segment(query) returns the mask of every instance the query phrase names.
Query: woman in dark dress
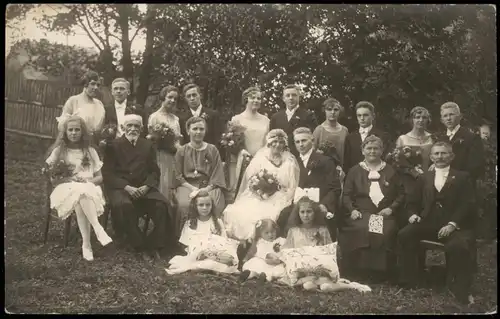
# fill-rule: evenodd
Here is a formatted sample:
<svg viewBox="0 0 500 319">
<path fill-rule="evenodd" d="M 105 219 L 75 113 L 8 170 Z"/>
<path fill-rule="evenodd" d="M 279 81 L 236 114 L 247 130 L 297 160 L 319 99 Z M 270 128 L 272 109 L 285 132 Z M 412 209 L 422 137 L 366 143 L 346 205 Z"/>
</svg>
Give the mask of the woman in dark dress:
<svg viewBox="0 0 500 319">
<path fill-rule="evenodd" d="M 343 203 L 345 209 L 340 227 L 339 238 L 342 260 L 343 276 L 352 275 L 352 271 L 376 271 L 380 273 L 395 269 L 395 249 L 397 229 L 395 218 L 398 208 L 403 204 L 404 194 L 395 170 L 381 159 L 384 147 L 381 139 L 373 135 L 366 138 L 362 144 L 362 152 L 364 156 L 364 161 L 353 167 L 348 172 L 344 186 Z M 372 214 L 383 216 L 382 234 L 369 231 L 369 225 Z"/>
</svg>

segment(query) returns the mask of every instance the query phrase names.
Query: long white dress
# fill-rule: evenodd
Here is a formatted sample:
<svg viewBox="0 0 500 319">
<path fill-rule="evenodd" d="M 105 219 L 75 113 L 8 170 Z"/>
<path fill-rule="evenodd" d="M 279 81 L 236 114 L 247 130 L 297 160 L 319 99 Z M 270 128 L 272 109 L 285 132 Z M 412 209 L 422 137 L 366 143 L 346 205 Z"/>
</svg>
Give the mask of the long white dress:
<svg viewBox="0 0 500 319">
<path fill-rule="evenodd" d="M 265 260 L 267 255 L 275 253 L 273 249 L 274 245 L 279 241 L 284 241 L 284 239 L 280 238 L 274 241 L 267 241 L 262 238 L 257 241 L 256 247 L 256 251 L 255 255 L 244 264 L 242 268 L 243 271 L 247 270 L 252 271 L 258 273 L 265 273 L 268 280 L 282 278 L 285 274 L 285 268 L 284 264 L 272 265 L 267 264 Z"/>
<path fill-rule="evenodd" d="M 84 183 L 78 182 L 68 182 L 57 185 L 53 190 L 50 196 L 51 209 L 56 209 L 59 217 L 63 219 L 67 218 L 74 210 L 76 204 L 80 201 L 81 197 L 85 196 L 93 202 L 97 215 L 101 215 L 104 211 L 104 206 L 105 202 L 101 187 L 89 182 Z M 89 148 L 90 165 L 86 166 L 81 165 L 84 157 L 84 152 L 80 149 L 67 149 L 66 157 L 64 155 L 65 162 L 73 165 L 74 169 L 73 173 L 77 176 L 87 179 L 93 177 L 95 172 L 99 171 L 103 165 L 97 153 L 94 148 Z M 60 148 L 55 148 L 45 162 L 50 165 L 57 161 L 57 156 Z"/>
<path fill-rule="evenodd" d="M 228 205 L 223 213 L 223 219 L 229 237 L 241 240 L 246 240 L 253 236 L 256 222 L 261 219 L 269 219 L 276 221 L 282 209 L 290 205 L 299 182 L 300 169 L 295 158 L 290 152 L 286 151 L 282 154 L 283 160 L 281 165 L 277 166 L 271 162 L 268 158 L 270 150 L 266 147 L 260 149 L 250 163 L 245 173 L 237 196 L 234 204 Z M 265 169 L 270 173 L 275 175 L 282 189 L 265 200 L 252 192 L 249 188 L 249 181 L 252 176 L 258 173 L 261 169 Z"/>
<path fill-rule="evenodd" d="M 215 228 L 212 218 L 207 221 L 197 221 L 197 226 L 195 230 L 191 229 L 189 220 L 185 223 L 180 237 L 179 242 L 187 246 L 188 256 L 182 256 L 179 255 L 174 257 L 169 261 L 170 265 L 166 270 L 167 274 L 171 275 L 185 272 L 190 270 L 199 269 L 211 270 L 223 273 L 238 273 L 237 267 L 236 244 L 230 253 L 230 254 L 234 256 L 236 263 L 231 266 L 225 264 L 211 259 L 197 260 L 197 256 L 202 249 L 203 243 L 209 241 L 215 237 L 227 238 L 222 221 L 218 218 L 218 222 L 222 231 L 220 236 L 215 235 Z"/>
</svg>

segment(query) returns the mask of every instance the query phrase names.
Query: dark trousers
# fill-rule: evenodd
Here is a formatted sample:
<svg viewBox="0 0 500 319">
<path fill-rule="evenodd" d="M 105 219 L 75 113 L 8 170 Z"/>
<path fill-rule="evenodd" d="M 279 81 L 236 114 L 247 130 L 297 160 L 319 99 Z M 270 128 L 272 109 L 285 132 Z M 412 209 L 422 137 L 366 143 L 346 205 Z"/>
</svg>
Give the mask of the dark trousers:
<svg viewBox="0 0 500 319">
<path fill-rule="evenodd" d="M 398 241 L 400 248 L 400 281 L 404 283 L 416 283 L 419 274 L 418 263 L 418 246 L 420 240 L 429 240 L 443 242 L 446 258 L 448 276 L 450 276 L 452 283 L 451 289 L 456 295 L 467 296 L 470 292 L 473 276 L 475 259 L 473 255 L 476 253 L 475 248 L 475 239 L 471 230 L 456 230 L 446 237 L 441 239 L 437 239 L 438 231 L 445 225 L 435 226 L 441 224 L 425 224 L 422 220 L 420 223 L 410 224 L 399 231 L 398 236 Z"/>
<path fill-rule="evenodd" d="M 160 250 L 166 247 L 169 240 L 168 217 L 168 208 L 166 203 L 162 201 L 148 198 L 132 199 L 126 191 L 122 190 L 112 190 L 110 194 L 111 213 L 113 228 L 118 239 L 127 240 L 132 247 L 137 251 L 144 250 Z M 154 224 L 154 229 L 147 238 L 140 229 L 138 224 L 140 216 L 146 214 L 148 214 Z"/>
<path fill-rule="evenodd" d="M 291 205 L 284 208 L 281 212 L 277 220 L 278 230 L 278 237 L 287 238 L 288 227 L 287 226 L 290 215 L 292 213 L 294 205 Z M 325 218 L 325 222 L 330 234 L 332 242 L 335 242 L 337 239 L 337 226 L 335 221 L 336 217 L 329 219 Z"/>
</svg>

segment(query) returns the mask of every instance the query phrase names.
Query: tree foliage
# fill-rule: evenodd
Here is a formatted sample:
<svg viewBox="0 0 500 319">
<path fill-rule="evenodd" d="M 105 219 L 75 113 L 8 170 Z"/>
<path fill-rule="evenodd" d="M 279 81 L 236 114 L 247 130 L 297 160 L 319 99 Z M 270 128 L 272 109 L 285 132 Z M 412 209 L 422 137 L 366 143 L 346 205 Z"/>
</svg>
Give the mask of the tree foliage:
<svg viewBox="0 0 500 319">
<path fill-rule="evenodd" d="M 111 78 L 120 74 L 119 70 L 129 78 L 135 74 L 140 76 L 137 96 L 142 102 L 146 99 L 151 83 L 168 83 L 180 86 L 188 82 L 196 82 L 204 90 L 204 103 L 225 113 L 229 116 L 241 110 L 241 92 L 250 85 L 258 85 L 264 90 L 264 113 L 273 113 L 281 104 L 281 89 L 289 83 L 303 83 L 305 94 L 301 103 L 321 116 L 320 102 L 329 96 L 337 97 L 346 108 L 346 124 L 353 119 L 353 107 L 359 100 L 369 100 L 376 105 L 378 123 L 395 136 L 409 129 L 406 120 L 410 109 L 417 105 L 426 106 L 434 117 L 432 130 L 438 127 L 439 105 L 451 99 L 461 105 L 469 124 L 477 125 L 485 118 L 496 118 L 496 66 L 495 7 L 487 5 L 361 5 L 327 4 L 148 4 L 148 12 L 141 12 L 135 4 L 93 4 L 89 5 L 68 5 L 68 12 L 44 18 L 41 24 L 51 30 L 72 30 L 77 26 L 85 30 L 100 51 L 100 72 Z M 140 56 L 133 56 L 129 48 L 135 36 L 128 37 L 131 28 L 136 28 L 138 34 L 146 34 L 146 45 Z M 11 9 L 10 17 L 22 15 L 27 9 Z M 121 47 L 113 47 L 110 41 L 113 37 L 120 40 Z M 117 52 L 121 52 L 122 60 L 114 61 L 112 57 Z"/>
<path fill-rule="evenodd" d="M 45 39 L 39 41 L 26 39 L 16 43 L 11 49 L 8 58 L 12 58 L 24 50 L 27 54 L 28 61 L 25 64 L 31 66 L 41 72 L 55 76 L 62 77 L 70 83 L 80 85 L 82 75 L 88 70 L 100 69 L 99 55 L 96 53 L 84 48 L 51 43 Z"/>
</svg>

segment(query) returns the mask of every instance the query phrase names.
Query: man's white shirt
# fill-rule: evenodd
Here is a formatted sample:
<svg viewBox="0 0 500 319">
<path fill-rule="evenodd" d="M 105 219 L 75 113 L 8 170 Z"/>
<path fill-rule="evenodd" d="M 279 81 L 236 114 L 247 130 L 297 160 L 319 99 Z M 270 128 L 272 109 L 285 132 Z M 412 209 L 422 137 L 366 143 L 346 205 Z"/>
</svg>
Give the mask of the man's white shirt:
<svg viewBox="0 0 500 319">
<path fill-rule="evenodd" d="M 193 117 L 200 117 L 201 113 L 202 106 L 201 102 L 199 106 L 194 112 L 190 107 L 190 110 L 192 114 Z"/>
<path fill-rule="evenodd" d="M 368 133 L 372 130 L 373 126 L 374 125 L 371 125 L 365 128 L 360 127 L 359 130 L 361 136 L 361 140 L 364 141 L 368 135 Z"/>
<path fill-rule="evenodd" d="M 123 132 L 121 127 L 123 124 L 125 113 L 127 102 L 127 100 L 125 100 L 121 103 L 120 103 L 117 101 L 115 101 L 115 107 L 117 118 L 117 136 L 120 137 L 122 136 L 124 132 Z"/>
<path fill-rule="evenodd" d="M 287 120 L 290 121 L 296 111 L 299 107 L 299 105 L 297 105 L 294 109 L 290 110 L 287 107 L 285 111 L 286 112 Z"/>
</svg>

